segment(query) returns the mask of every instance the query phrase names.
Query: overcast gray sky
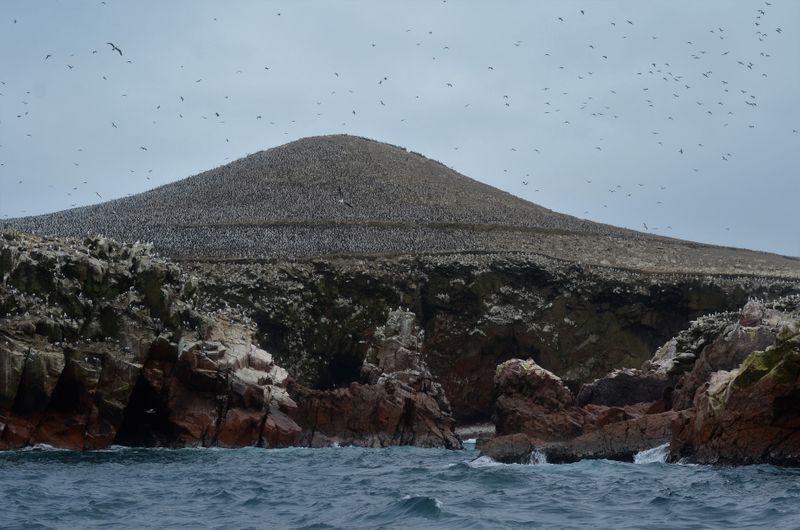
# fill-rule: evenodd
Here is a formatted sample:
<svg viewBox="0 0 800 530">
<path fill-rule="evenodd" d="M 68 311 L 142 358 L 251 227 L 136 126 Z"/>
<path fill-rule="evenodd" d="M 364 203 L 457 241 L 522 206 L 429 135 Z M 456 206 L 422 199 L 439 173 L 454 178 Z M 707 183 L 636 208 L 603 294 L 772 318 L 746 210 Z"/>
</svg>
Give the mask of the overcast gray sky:
<svg viewBox="0 0 800 530">
<path fill-rule="evenodd" d="M 409 147 L 465 174 L 555 210 L 598 221 L 693 240 L 799 255 L 800 130 L 800 1 L 554 1 L 550 2 L 380 1 L 57 1 L 3 0 L 0 25 L 0 218 L 50 212 L 136 193 L 308 135 L 350 133 Z M 107 44 L 110 40 L 122 50 L 122 57 Z"/>
</svg>

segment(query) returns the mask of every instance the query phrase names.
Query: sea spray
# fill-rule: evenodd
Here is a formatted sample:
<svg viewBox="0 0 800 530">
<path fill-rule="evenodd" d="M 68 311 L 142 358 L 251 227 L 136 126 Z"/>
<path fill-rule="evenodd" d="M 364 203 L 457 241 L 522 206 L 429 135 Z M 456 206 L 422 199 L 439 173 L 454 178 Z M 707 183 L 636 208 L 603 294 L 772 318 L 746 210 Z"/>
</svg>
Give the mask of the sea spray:
<svg viewBox="0 0 800 530">
<path fill-rule="evenodd" d="M 634 456 L 634 464 L 665 463 L 669 452 L 669 443 L 665 443 L 665 444 L 649 449 L 641 451 Z"/>
<path fill-rule="evenodd" d="M 534 449 L 531 454 L 529 460 L 529 464 L 533 465 L 548 464 L 546 454 L 538 450 Z"/>
</svg>

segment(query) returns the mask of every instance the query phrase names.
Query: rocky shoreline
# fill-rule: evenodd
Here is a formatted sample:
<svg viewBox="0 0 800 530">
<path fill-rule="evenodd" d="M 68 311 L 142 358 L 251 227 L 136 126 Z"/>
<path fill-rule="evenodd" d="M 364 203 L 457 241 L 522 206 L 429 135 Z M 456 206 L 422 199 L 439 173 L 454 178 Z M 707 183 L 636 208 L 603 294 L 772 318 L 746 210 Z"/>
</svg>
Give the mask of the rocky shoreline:
<svg viewBox="0 0 800 530">
<path fill-rule="evenodd" d="M 114 444 L 150 447 L 266 447 L 351 445 L 378 447 L 393 445 L 462 448 L 455 426 L 492 420 L 496 433 L 482 445 L 482 453 L 502 462 L 528 462 L 535 451 L 555 463 L 591 458 L 632 459 L 637 452 L 669 442 L 671 461 L 730 464 L 745 463 L 800 464 L 800 287 L 796 281 L 764 277 L 662 276 L 585 266 L 534 255 L 485 254 L 233 264 L 176 263 L 158 256 L 150 246 L 94 237 L 81 240 L 6 232 L 0 235 L 0 450 L 42 443 L 77 450 L 99 449 Z M 492 436 L 486 424 L 462 432 L 483 440 Z"/>
<path fill-rule="evenodd" d="M 558 377 L 530 361 L 516 359 L 499 366 L 495 375 L 497 398 L 495 420 L 498 436 L 483 446 L 483 454 L 502 462 L 530 462 L 531 456 L 544 454 L 549 462 L 571 462 L 590 457 L 631 461 L 636 453 L 669 443 L 669 461 L 708 464 L 770 464 L 797 467 L 800 462 L 800 296 L 790 296 L 770 303 L 752 300 L 739 312 L 710 316 L 695 320 L 689 328 L 665 344 L 640 370 L 619 370 L 582 388 L 576 399 Z"/>
<path fill-rule="evenodd" d="M 4 232 L 0 246 L 0 449 L 12 449 L 40 443 L 76 450 L 99 449 L 115 444 L 151 447 L 219 446 L 224 447 L 259 446 L 274 447 L 346 444 L 374 447 L 408 444 L 430 447 L 460 448 L 446 398 L 415 350 L 414 327 L 403 312 L 390 318 L 375 341 L 365 380 L 336 390 L 311 390 L 295 382 L 270 354 L 254 344 L 253 323 L 239 308 L 203 306 L 196 293 L 197 281 L 168 260 L 157 257 L 148 246 L 120 244 L 100 237 L 81 241 Z"/>
</svg>

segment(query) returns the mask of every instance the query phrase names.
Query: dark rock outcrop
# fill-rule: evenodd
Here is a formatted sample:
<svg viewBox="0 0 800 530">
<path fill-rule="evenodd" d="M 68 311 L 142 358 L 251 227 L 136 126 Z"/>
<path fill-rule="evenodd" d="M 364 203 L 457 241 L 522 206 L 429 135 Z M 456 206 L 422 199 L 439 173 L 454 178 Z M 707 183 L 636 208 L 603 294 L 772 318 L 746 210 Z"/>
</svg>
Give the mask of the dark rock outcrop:
<svg viewBox="0 0 800 530">
<path fill-rule="evenodd" d="M 542 445 L 541 441 L 522 433 L 518 433 L 509 435 L 497 436 L 484 443 L 481 449 L 481 455 L 490 457 L 493 460 L 501 463 L 512 464 L 528 464 L 531 460 L 531 456 L 536 447 Z"/>
<path fill-rule="evenodd" d="M 654 275 L 613 269 L 584 267 L 536 255 L 462 254 L 458 255 L 236 264 L 184 264 L 198 279 L 198 292 L 210 304 L 239 306 L 256 320 L 260 344 L 304 386 L 325 390 L 359 381 L 361 366 L 374 339 L 373 331 L 383 324 L 386 308 L 401 305 L 416 313 L 425 338 L 426 362 L 435 378 L 442 384 L 459 422 L 487 421 L 492 413 L 495 366 L 509 359 L 530 357 L 574 388 L 619 368 L 636 368 L 652 356 L 654 351 L 704 313 L 737 309 L 746 303 L 748 292 L 771 298 L 798 291 L 799 284 L 790 280 L 744 277 L 700 277 L 685 275 Z"/>
<path fill-rule="evenodd" d="M 576 398 L 577 405 L 582 406 L 591 404 L 615 407 L 655 401 L 662 399 L 669 398 L 669 383 L 667 378 L 656 374 L 645 373 L 635 369 L 620 369 L 612 372 L 607 376 L 585 385 L 581 389 Z"/>
<path fill-rule="evenodd" d="M 587 423 L 582 433 L 570 438 L 559 441 L 547 441 L 525 433 L 519 433 L 496 437 L 481 447 L 481 454 L 503 463 L 532 463 L 532 455 L 539 454 L 549 463 L 569 463 L 584 459 L 605 459 L 632 462 L 637 453 L 669 442 L 673 423 L 678 414 L 674 410 L 655 414 L 643 414 L 633 417 L 626 414 L 619 415 L 616 421 L 600 425 Z"/>
<path fill-rule="evenodd" d="M 694 321 L 689 329 L 667 342 L 640 370 L 628 374 L 624 385 L 616 384 L 617 372 L 584 388 L 583 394 L 598 400 L 630 385 L 631 396 L 644 395 L 648 400 L 657 393 L 648 390 L 653 379 L 674 388 L 671 398 L 617 408 L 588 403 L 576 408 L 565 399 L 562 405 L 545 410 L 541 403 L 552 403 L 552 392 L 544 385 L 538 408 L 529 405 L 537 402 L 536 385 L 542 378 L 538 371 L 527 370 L 531 375 L 524 406 L 513 406 L 513 422 L 507 421 L 509 406 L 498 397 L 498 437 L 483 446 L 483 454 L 505 462 L 527 462 L 535 451 L 544 454 L 549 462 L 568 462 L 584 458 L 602 458 L 630 460 L 640 451 L 669 443 L 670 460 L 717 464 L 740 464 L 761 463 L 800 466 L 800 297 L 793 296 L 770 303 L 751 301 L 740 312 L 708 316 Z M 556 424 L 553 414 L 567 420 L 576 419 L 574 432 L 559 431 L 560 438 L 541 426 Z M 520 360 L 510 366 L 525 366 Z M 638 380 L 645 389 L 635 388 Z M 623 392 L 620 401 L 627 399 Z"/>
<path fill-rule="evenodd" d="M 387 372 L 374 384 L 359 385 L 357 390 L 316 393 L 293 382 L 268 352 L 254 345 L 254 324 L 240 311 L 225 304 L 204 307 L 196 292 L 197 281 L 175 264 L 155 256 L 145 245 L 123 245 L 100 237 L 81 241 L 3 233 L 0 246 L 0 448 L 15 448 L 38 443 L 73 449 L 96 449 L 115 444 L 146 446 L 285 446 L 324 443 L 308 432 L 325 432 L 331 442 L 365 445 L 413 444 L 459 448 L 446 398 L 408 342 L 394 349 L 399 334 L 392 335 L 379 358 Z M 331 412 L 325 428 L 322 413 L 308 414 L 323 401 Z M 340 420 L 358 418 L 359 428 Z"/>
<path fill-rule="evenodd" d="M 425 363 L 420 330 L 416 325 L 414 313 L 399 309 L 389 313 L 386 324 L 375 330 L 376 343 L 369 352 L 362 368 L 362 383 L 355 382 L 344 388 L 324 391 L 308 389 L 299 385 L 292 386 L 291 393 L 300 406 L 291 416 L 299 423 L 306 426 L 300 440 L 303 445 L 318 446 L 335 443 L 379 447 L 390 445 L 412 445 L 427 447 L 461 448 L 461 442 L 454 433 L 454 421 L 450 414 L 450 405 L 441 386 L 433 378 Z"/>
</svg>

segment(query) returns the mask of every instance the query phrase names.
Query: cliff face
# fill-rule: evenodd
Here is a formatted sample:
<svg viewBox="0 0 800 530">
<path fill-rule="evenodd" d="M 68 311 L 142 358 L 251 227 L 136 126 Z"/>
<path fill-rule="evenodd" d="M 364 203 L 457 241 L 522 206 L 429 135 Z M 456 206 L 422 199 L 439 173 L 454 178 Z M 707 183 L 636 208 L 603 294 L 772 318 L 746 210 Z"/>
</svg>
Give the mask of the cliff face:
<svg viewBox="0 0 800 530">
<path fill-rule="evenodd" d="M 97 237 L 81 241 L 3 233 L 0 242 L 0 449 L 42 443 L 73 449 L 96 449 L 114 444 L 152 446 L 258 446 L 323 445 L 337 442 L 373 446 L 400 444 L 459 447 L 446 399 L 423 365 L 375 368 L 377 380 L 352 385 L 345 391 L 311 391 L 293 382 L 268 352 L 254 345 L 254 324 L 241 312 L 229 307 L 206 307 L 196 295 L 196 280 L 142 245 L 125 245 Z M 347 430 L 322 426 L 317 408 L 340 409 L 335 419 L 351 427 Z"/>
<path fill-rule="evenodd" d="M 514 357 L 530 358 L 561 377 L 574 389 L 619 367 L 639 367 L 661 345 L 701 314 L 738 309 L 751 295 L 772 298 L 800 290 L 797 281 L 771 278 L 669 274 L 656 275 L 609 268 L 583 266 L 535 255 L 453 254 L 448 255 L 395 258 L 321 260 L 297 262 L 224 264 L 184 264 L 198 279 L 198 292 L 206 302 L 240 307 L 256 321 L 260 345 L 269 351 L 303 384 L 316 388 L 331 388 L 357 381 L 360 367 L 374 339 L 373 330 L 385 320 L 388 309 L 402 306 L 416 313 L 425 338 L 425 359 L 437 380 L 443 385 L 457 419 L 463 421 L 488 419 L 492 412 L 493 373 L 497 364 Z"/>
</svg>

